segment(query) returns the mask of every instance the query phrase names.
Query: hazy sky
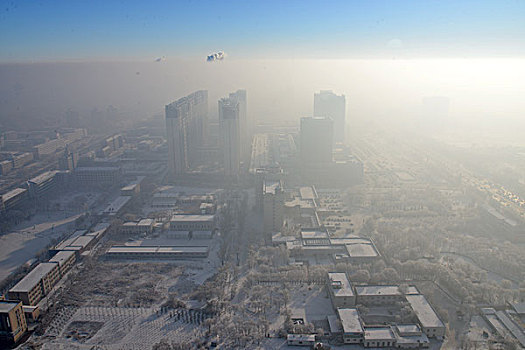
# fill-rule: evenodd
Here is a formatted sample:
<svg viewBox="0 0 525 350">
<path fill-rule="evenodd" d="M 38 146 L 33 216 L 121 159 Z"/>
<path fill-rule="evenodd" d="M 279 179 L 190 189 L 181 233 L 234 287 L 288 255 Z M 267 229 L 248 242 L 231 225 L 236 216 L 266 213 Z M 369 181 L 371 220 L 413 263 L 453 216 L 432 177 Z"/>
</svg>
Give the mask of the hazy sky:
<svg viewBox="0 0 525 350">
<path fill-rule="evenodd" d="M 0 61 L 141 59 L 148 60 L 158 57 L 202 57 L 217 50 L 223 50 L 232 58 L 311 58 L 400 57 L 494 57 L 525 57 L 525 1 L 420 1 L 363 0 L 357 1 L 112 1 L 103 0 L 77 1 L 28 1 L 24 0 L 8 1 L 1 0 L 0 13 Z"/>
</svg>

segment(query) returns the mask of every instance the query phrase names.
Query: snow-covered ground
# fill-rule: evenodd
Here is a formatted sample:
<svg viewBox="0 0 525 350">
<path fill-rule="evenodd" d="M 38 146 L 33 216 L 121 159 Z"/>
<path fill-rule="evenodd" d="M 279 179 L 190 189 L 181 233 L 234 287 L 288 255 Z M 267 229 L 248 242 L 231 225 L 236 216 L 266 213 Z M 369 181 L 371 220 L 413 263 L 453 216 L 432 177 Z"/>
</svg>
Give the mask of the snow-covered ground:
<svg viewBox="0 0 525 350">
<path fill-rule="evenodd" d="M 205 329 L 200 326 L 175 317 L 173 312 L 161 313 L 157 308 L 88 307 L 82 307 L 71 310 L 65 309 L 60 316 L 56 317 L 52 325 L 48 328 L 44 337 L 52 340 L 46 342 L 42 349 L 93 349 L 95 345 L 97 349 L 117 350 L 124 349 L 136 350 L 141 349 L 151 349 L 152 345 L 164 339 L 170 342 L 190 341 L 196 338 L 200 338 Z M 82 342 L 68 336 L 68 326 L 73 322 L 79 323 L 86 322 L 102 324 L 101 328 L 90 337 Z"/>
<path fill-rule="evenodd" d="M 82 214 L 73 214 L 66 212 L 50 212 L 52 213 L 37 214 L 29 221 L 24 222 L 15 227 L 13 231 L 0 237 L 0 281 L 4 279 L 17 268 L 35 256 L 39 251 L 43 249 L 53 240 L 74 229 L 74 221 Z"/>
</svg>

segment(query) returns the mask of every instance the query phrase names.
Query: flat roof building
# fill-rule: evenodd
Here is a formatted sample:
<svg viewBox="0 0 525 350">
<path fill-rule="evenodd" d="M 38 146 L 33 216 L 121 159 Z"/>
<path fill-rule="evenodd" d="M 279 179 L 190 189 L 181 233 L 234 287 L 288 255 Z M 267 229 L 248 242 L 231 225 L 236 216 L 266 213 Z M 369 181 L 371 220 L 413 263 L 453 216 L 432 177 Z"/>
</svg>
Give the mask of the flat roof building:
<svg viewBox="0 0 525 350">
<path fill-rule="evenodd" d="M 18 342 L 27 331 L 27 322 L 23 310 L 21 301 L 17 300 L 0 300 L 0 345 L 5 344 L 12 344 Z"/>
<path fill-rule="evenodd" d="M 215 228 L 215 215 L 190 215 L 178 214 L 171 217 L 170 222 L 170 230 L 175 231 L 191 231 L 195 230 L 200 231 L 213 231 Z"/>
<path fill-rule="evenodd" d="M 355 306 L 356 299 L 350 282 L 347 277 L 346 273 L 330 272 L 328 274 L 328 288 L 330 297 L 332 301 L 334 308 L 343 308 Z"/>
<path fill-rule="evenodd" d="M 287 337 L 287 345 L 292 346 L 307 346 L 312 347 L 315 343 L 315 335 L 313 334 L 288 334 Z"/>
<path fill-rule="evenodd" d="M 395 343 L 395 336 L 390 326 L 385 327 L 365 327 L 364 332 L 364 340 L 363 344 L 365 348 L 372 347 L 393 347 Z"/>
<path fill-rule="evenodd" d="M 115 216 L 121 214 L 121 212 L 126 205 L 132 198 L 131 196 L 119 196 L 109 204 L 103 212 L 102 214 L 103 214 L 111 216 Z"/>
<path fill-rule="evenodd" d="M 21 300 L 26 305 L 35 305 L 46 295 L 50 292 L 53 286 L 57 283 L 60 278 L 58 263 L 40 263 L 20 281 L 8 291 L 9 298 L 15 300 Z"/>
<path fill-rule="evenodd" d="M 345 344 L 357 344 L 362 342 L 364 330 L 361 322 L 359 314 L 357 309 L 353 308 L 338 308 L 337 311 L 340 320 L 343 331 L 343 340 Z"/>
<path fill-rule="evenodd" d="M 396 338 L 396 347 L 404 349 L 423 348 L 428 348 L 430 343 L 428 338 L 422 331 L 420 327 L 416 324 L 405 324 L 401 325 L 396 325 L 392 326 L 392 329 Z"/>
<path fill-rule="evenodd" d="M 441 321 L 432 307 L 428 302 L 424 296 L 419 294 L 420 295 L 405 295 L 406 299 L 409 303 L 417 317 L 420 325 L 424 333 L 429 337 L 445 337 L 445 327 L 442 321 Z"/>
<path fill-rule="evenodd" d="M 207 258 L 210 249 L 206 246 L 113 246 L 107 251 L 106 255 L 110 258 L 119 259 L 154 259 L 162 260 L 166 259 L 170 260 L 175 259 L 184 259 Z"/>
<path fill-rule="evenodd" d="M 61 277 L 63 277 L 73 266 L 76 260 L 76 255 L 75 251 L 71 251 L 63 250 L 65 251 L 60 251 L 55 254 L 49 261 L 49 262 L 58 264 Z"/>
<path fill-rule="evenodd" d="M 375 286 L 369 285 L 367 286 L 358 286 L 355 288 L 357 297 L 357 302 L 366 305 L 378 305 L 391 304 L 397 301 L 401 301 L 403 299 L 403 295 L 400 290 L 398 286 Z"/>
</svg>

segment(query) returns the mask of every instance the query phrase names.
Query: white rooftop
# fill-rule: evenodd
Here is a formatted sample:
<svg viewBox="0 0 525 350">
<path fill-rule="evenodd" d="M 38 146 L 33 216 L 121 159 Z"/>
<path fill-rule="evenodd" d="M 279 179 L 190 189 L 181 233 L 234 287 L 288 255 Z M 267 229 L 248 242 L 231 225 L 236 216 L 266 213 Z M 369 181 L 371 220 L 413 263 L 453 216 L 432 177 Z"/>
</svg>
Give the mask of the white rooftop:
<svg viewBox="0 0 525 350">
<path fill-rule="evenodd" d="M 194 222 L 205 221 L 210 222 L 214 220 L 214 215 L 197 215 L 193 214 L 189 215 L 181 214 L 175 214 L 177 215 L 173 215 L 170 221 L 175 222 L 179 222 L 196 221 Z"/>
<path fill-rule="evenodd" d="M 76 253 L 73 251 L 67 251 L 63 250 L 65 251 L 60 251 L 53 256 L 49 261 L 50 262 L 55 262 L 59 264 L 60 266 L 64 264 L 70 257 Z"/>
<path fill-rule="evenodd" d="M 337 311 L 339 315 L 344 333 L 363 333 L 363 328 L 359 316 L 358 310 L 354 308 L 338 308 Z"/>
<path fill-rule="evenodd" d="M 423 295 L 407 295 L 406 298 L 407 299 L 423 327 L 444 327 L 443 323 L 436 314 L 431 306 Z"/>
<path fill-rule="evenodd" d="M 359 296 L 372 296 L 393 295 L 401 295 L 401 293 L 398 286 L 358 286 L 354 289 L 356 289 L 356 294 Z"/>
<path fill-rule="evenodd" d="M 354 296 L 351 284 L 347 277 L 346 273 L 328 272 L 328 277 L 331 283 L 330 287 L 334 295 L 338 297 L 344 297 L 348 296 L 350 297 Z"/>
<path fill-rule="evenodd" d="M 396 339 L 390 327 L 366 327 L 365 330 L 364 334 L 365 340 L 377 340 L 381 341 L 383 340 L 387 341 Z"/>
<path fill-rule="evenodd" d="M 361 257 L 364 258 L 371 257 L 375 257 L 379 256 L 373 244 L 369 243 L 360 243 L 356 244 L 346 244 L 346 248 L 348 255 L 352 258 L 357 258 Z"/>
<path fill-rule="evenodd" d="M 54 269 L 57 265 L 57 263 L 53 263 L 49 262 L 50 263 L 40 263 L 20 281 L 16 285 L 9 290 L 15 292 L 29 292 L 35 285 L 39 283 L 41 279 Z"/>
</svg>

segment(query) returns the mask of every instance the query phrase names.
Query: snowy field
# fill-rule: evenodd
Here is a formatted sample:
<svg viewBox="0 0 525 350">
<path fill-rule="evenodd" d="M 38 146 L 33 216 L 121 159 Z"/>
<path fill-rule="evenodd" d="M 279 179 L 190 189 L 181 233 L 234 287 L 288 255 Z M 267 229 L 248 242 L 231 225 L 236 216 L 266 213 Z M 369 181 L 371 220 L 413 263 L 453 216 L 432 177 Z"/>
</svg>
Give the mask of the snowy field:
<svg viewBox="0 0 525 350">
<path fill-rule="evenodd" d="M 202 338 L 205 329 L 199 323 L 202 316 L 187 318 L 177 317 L 176 311 L 162 312 L 156 308 L 131 308 L 109 307 L 82 307 L 78 308 L 66 308 L 56 317 L 51 325 L 47 330 L 43 338 L 48 340 L 42 349 L 101 349 L 114 350 L 127 349 L 131 350 L 150 349 L 156 343 L 163 339 L 173 342 L 189 341 Z M 94 332 L 85 331 L 77 332 L 83 323 L 90 325 L 98 325 Z"/>
</svg>

